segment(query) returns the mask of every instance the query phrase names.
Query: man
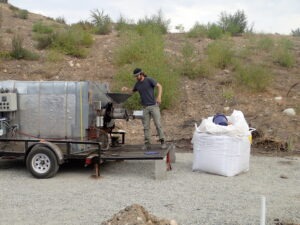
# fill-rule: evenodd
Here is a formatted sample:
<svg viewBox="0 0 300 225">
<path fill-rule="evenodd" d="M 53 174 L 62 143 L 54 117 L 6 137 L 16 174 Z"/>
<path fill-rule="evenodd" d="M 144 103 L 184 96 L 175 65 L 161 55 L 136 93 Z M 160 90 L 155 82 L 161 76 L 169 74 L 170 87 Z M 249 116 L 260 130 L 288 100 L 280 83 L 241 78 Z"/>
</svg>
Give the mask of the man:
<svg viewBox="0 0 300 225">
<path fill-rule="evenodd" d="M 143 118 L 142 120 L 144 128 L 144 138 L 145 144 L 142 150 L 147 150 L 151 149 L 150 128 L 150 121 L 152 117 L 160 140 L 162 149 L 166 149 L 167 147 L 165 143 L 165 138 L 163 130 L 161 125 L 160 118 L 161 117 L 160 112 L 159 104 L 161 103 L 162 90 L 162 86 L 158 82 L 151 78 L 146 75 L 140 68 L 136 68 L 133 72 L 133 74 L 137 81 L 135 85 L 132 90 L 134 92 L 138 91 L 141 98 L 141 102 L 143 106 Z M 155 99 L 154 88 L 157 87 L 158 89 L 157 97 Z M 123 86 L 122 91 L 126 91 L 129 89 Z"/>
</svg>

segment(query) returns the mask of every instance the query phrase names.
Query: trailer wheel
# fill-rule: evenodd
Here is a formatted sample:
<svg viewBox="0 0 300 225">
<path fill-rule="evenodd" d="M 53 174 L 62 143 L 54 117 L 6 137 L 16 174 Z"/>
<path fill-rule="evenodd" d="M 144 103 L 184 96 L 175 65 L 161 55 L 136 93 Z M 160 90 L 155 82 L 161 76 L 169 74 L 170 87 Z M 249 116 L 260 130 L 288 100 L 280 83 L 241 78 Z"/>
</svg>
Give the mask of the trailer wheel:
<svg viewBox="0 0 300 225">
<path fill-rule="evenodd" d="M 49 178 L 54 176 L 57 172 L 59 168 L 59 167 L 55 153 L 53 151 L 46 147 L 41 146 L 32 150 L 28 155 L 26 161 L 26 165 L 28 169 L 33 176 L 37 178 Z"/>
</svg>

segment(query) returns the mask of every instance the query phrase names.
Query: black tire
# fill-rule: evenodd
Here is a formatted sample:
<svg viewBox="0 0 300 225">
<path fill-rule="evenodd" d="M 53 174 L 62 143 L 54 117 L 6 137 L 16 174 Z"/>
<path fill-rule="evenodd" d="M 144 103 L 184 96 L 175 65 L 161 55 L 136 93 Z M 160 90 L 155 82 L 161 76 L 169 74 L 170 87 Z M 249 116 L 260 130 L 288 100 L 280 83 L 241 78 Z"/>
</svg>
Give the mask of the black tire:
<svg viewBox="0 0 300 225">
<path fill-rule="evenodd" d="M 41 147 L 34 148 L 28 155 L 26 160 L 26 164 L 27 168 L 34 177 L 41 179 L 53 177 L 57 172 L 59 168 L 59 166 L 55 153 L 50 149 L 46 147 L 40 146 Z"/>
</svg>

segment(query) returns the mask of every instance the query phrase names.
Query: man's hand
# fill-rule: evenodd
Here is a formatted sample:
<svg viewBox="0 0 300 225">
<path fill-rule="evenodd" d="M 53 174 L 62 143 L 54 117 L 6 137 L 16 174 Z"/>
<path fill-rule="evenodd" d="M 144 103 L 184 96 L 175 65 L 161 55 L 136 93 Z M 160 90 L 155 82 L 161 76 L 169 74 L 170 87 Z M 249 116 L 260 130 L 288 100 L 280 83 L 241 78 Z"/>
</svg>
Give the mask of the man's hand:
<svg viewBox="0 0 300 225">
<path fill-rule="evenodd" d="M 156 102 L 159 104 L 161 104 L 161 97 L 159 95 L 156 99 Z"/>
<path fill-rule="evenodd" d="M 128 92 L 129 90 L 129 88 L 124 86 L 124 87 L 121 88 L 121 91 L 124 92 Z"/>
</svg>

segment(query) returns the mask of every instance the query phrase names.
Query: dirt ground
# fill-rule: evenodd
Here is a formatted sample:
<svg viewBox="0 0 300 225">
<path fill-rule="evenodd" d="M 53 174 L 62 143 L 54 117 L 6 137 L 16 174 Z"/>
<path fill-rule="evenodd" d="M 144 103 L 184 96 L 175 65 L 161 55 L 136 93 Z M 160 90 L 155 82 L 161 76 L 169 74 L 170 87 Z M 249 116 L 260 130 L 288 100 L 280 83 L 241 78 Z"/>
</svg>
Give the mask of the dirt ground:
<svg viewBox="0 0 300 225">
<path fill-rule="evenodd" d="M 265 92 L 253 93 L 240 87 L 234 89 L 235 96 L 229 101 L 222 96 L 224 88 L 231 87 L 233 71 L 229 69 L 217 71 L 215 75 L 209 78 L 200 78 L 192 80 L 185 77 L 182 78 L 178 96 L 179 102 L 171 108 L 162 112 L 162 121 L 168 142 L 175 142 L 177 151 L 192 151 L 191 139 L 194 131 L 195 124 L 199 125 L 202 119 L 220 112 L 230 115 L 234 109 L 242 111 L 250 127 L 254 127 L 257 131 L 253 133 L 253 153 L 270 155 L 291 154 L 300 154 L 300 83 L 300 39 L 289 37 L 293 40 L 296 57 L 296 66 L 289 69 L 273 66 L 272 69 L 275 73 L 273 85 Z M 25 38 L 23 44 L 25 48 L 38 53 L 42 57 L 37 61 L 13 60 L 0 60 L 0 80 L 88 80 L 105 82 L 112 86 L 113 78 L 117 71 L 116 67 L 113 63 L 113 57 L 114 49 L 118 43 L 119 38 L 116 32 L 102 36 L 94 35 L 94 43 L 86 59 L 81 59 L 65 56 L 58 62 L 50 62 L 46 60 L 47 54 L 46 50 L 39 51 L 34 47 L 35 43 L 32 38 L 32 27 L 33 23 L 40 20 L 50 22 L 47 18 L 40 15 L 30 13 L 28 19 L 24 20 L 15 17 L 13 12 L 7 4 L 0 3 L 2 18 L 0 30 L 0 45 L 1 51 L 9 51 L 11 47 L 11 40 L 16 33 Z M 171 224 L 169 220 L 161 220 L 149 214 L 142 206 L 132 205 L 117 214 L 109 221 L 102 223 L 113 225 L 124 224 L 123 219 L 129 224 L 154 224 L 158 225 Z M 143 143 L 143 129 L 140 119 L 130 121 L 116 121 L 117 128 L 125 130 L 127 143 Z M 184 38 L 184 34 L 167 34 L 165 38 L 166 42 L 166 54 L 180 55 L 180 51 Z M 193 41 L 200 55 L 210 41 L 194 39 Z M 288 116 L 283 114 L 283 110 L 287 108 L 295 108 L 299 113 L 295 116 Z M 241 47 L 245 41 L 245 37 L 238 37 L 234 39 Z M 153 142 L 157 139 L 153 130 Z M 276 225 L 284 225 L 279 220 Z M 280 96 L 282 100 L 274 100 Z M 177 222 L 173 221 L 173 225 Z"/>
</svg>

